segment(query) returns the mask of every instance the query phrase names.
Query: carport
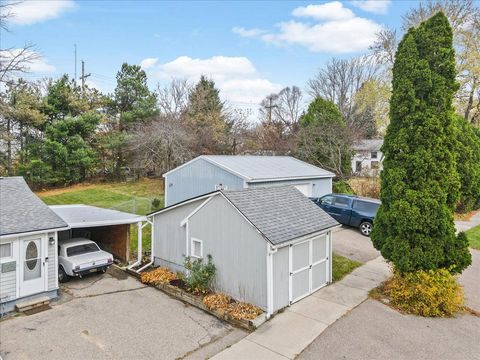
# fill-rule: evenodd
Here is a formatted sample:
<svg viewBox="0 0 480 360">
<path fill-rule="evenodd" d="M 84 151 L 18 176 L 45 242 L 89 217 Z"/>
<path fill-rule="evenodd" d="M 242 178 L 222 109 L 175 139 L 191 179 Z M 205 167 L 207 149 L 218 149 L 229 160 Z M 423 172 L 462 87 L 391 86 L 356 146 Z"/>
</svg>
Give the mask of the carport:
<svg viewBox="0 0 480 360">
<path fill-rule="evenodd" d="M 59 241 L 76 237 L 84 237 L 95 241 L 104 250 L 113 254 L 115 258 L 125 263 L 129 261 L 130 237 L 130 224 L 136 224 L 138 229 L 138 239 L 142 239 L 142 229 L 148 222 L 145 216 L 92 206 L 79 204 L 72 205 L 55 205 L 50 207 L 54 212 L 68 224 L 70 230 L 63 231 L 58 233 Z M 141 241 L 139 240 L 138 253 L 141 259 Z"/>
</svg>

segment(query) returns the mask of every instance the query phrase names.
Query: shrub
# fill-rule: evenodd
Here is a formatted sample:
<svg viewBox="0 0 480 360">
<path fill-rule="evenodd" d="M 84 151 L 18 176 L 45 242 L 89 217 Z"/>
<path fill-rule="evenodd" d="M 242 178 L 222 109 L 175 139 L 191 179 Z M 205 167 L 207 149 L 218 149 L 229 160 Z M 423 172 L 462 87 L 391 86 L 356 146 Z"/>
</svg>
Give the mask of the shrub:
<svg viewBox="0 0 480 360">
<path fill-rule="evenodd" d="M 152 209 L 153 211 L 159 209 L 161 206 L 161 200 L 158 198 L 154 198 L 151 202 Z"/>
<path fill-rule="evenodd" d="M 187 287 L 187 290 L 196 294 L 207 294 L 210 290 L 210 285 L 214 277 L 216 272 L 216 268 L 212 261 L 212 256 L 207 254 L 207 263 L 204 263 L 203 259 L 193 259 L 186 256 L 184 265 L 187 271 L 188 271 L 186 275 L 184 280 Z"/>
<path fill-rule="evenodd" d="M 402 274 L 396 271 L 393 277 L 384 285 L 383 292 L 390 300 L 391 305 L 400 310 L 410 314 L 418 315 L 428 317 L 441 317 L 452 316 L 463 308 L 463 289 L 457 282 L 455 276 L 451 274 L 449 270 L 445 269 L 423 271 L 425 270 L 421 270 L 414 272 Z"/>
<path fill-rule="evenodd" d="M 363 177 L 359 178 L 354 178 L 350 180 L 349 184 L 356 195 L 378 199 L 380 196 L 380 189 L 381 191 L 380 181 L 378 177 Z"/>
<path fill-rule="evenodd" d="M 333 192 L 336 193 L 348 194 L 355 195 L 355 192 L 350 185 L 346 181 L 342 180 L 338 181 L 336 181 L 332 183 Z"/>
<path fill-rule="evenodd" d="M 141 274 L 140 278 L 142 283 L 153 285 L 165 284 L 177 278 L 176 274 L 166 268 L 159 267 L 155 269 Z"/>
</svg>

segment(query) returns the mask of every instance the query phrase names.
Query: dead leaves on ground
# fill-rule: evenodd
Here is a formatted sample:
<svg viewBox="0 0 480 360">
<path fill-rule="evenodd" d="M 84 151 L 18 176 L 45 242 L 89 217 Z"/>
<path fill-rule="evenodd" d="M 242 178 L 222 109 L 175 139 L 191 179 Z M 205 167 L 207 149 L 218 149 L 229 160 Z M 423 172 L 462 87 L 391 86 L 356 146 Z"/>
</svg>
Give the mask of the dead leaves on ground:
<svg viewBox="0 0 480 360">
<path fill-rule="evenodd" d="M 253 320 L 262 313 L 261 309 L 251 304 L 243 302 L 238 302 L 234 300 L 230 297 L 224 294 L 212 294 L 204 297 L 203 302 L 206 307 L 210 310 L 214 310 L 223 314 L 227 314 L 234 319 L 239 320 Z"/>
<path fill-rule="evenodd" d="M 155 269 L 141 274 L 141 282 L 147 284 L 153 285 L 166 284 L 173 280 L 177 279 L 176 274 L 166 268 L 160 267 Z"/>
</svg>

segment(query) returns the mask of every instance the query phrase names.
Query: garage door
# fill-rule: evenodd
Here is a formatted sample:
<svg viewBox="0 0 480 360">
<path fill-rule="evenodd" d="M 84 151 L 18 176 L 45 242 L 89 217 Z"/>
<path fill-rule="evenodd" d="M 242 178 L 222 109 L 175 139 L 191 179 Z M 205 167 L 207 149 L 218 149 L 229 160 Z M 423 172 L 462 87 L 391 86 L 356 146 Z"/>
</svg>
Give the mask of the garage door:
<svg viewBox="0 0 480 360">
<path fill-rule="evenodd" d="M 290 271 L 289 292 L 290 304 L 299 300 L 324 286 L 328 283 L 330 267 L 329 253 L 330 253 L 326 234 L 319 237 L 296 244 L 290 246 L 289 254 L 290 258 Z"/>
</svg>

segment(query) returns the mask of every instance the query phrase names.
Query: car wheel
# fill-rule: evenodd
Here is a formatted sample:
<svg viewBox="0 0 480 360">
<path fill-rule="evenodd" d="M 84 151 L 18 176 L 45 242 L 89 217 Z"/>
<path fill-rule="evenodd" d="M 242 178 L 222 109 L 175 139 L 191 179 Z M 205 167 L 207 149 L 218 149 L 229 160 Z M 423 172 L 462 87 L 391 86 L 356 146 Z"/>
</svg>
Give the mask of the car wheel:
<svg viewBox="0 0 480 360">
<path fill-rule="evenodd" d="M 70 276 L 67 274 L 66 273 L 62 266 L 59 266 L 58 273 L 58 279 L 60 283 L 64 283 L 69 281 L 70 280 Z"/>
<path fill-rule="evenodd" d="M 373 225 L 371 222 L 365 221 L 360 224 L 360 232 L 365 236 L 370 236 L 372 231 Z"/>
</svg>

